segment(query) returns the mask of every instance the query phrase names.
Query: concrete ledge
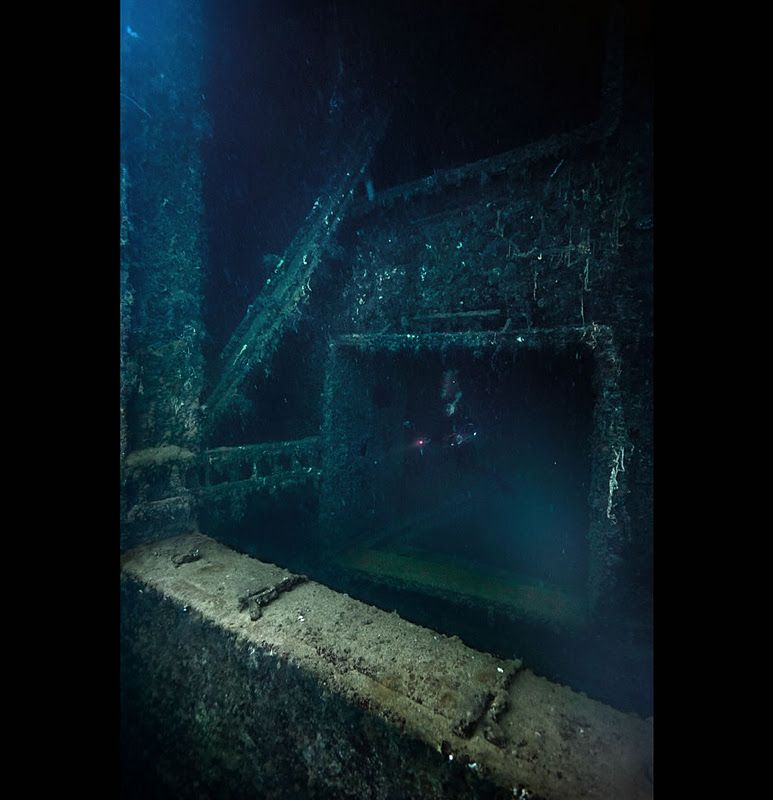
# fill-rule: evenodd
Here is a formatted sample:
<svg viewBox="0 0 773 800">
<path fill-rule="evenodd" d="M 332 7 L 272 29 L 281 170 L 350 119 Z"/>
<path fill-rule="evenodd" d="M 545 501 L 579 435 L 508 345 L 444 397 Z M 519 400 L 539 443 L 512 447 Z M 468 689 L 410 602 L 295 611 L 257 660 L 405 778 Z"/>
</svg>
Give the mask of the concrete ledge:
<svg viewBox="0 0 773 800">
<path fill-rule="evenodd" d="M 496 658 L 308 580 L 276 593 L 290 572 L 234 552 L 202 534 L 191 534 L 139 547 L 123 556 L 122 648 L 126 741 L 153 733 L 163 741 L 163 776 L 179 796 L 241 797 L 258 791 L 262 797 L 437 797 L 650 798 L 652 723 L 620 712 L 537 677 L 516 662 Z M 269 598 L 252 620 L 247 597 Z M 189 793 L 180 783 L 189 776 Z"/>
</svg>

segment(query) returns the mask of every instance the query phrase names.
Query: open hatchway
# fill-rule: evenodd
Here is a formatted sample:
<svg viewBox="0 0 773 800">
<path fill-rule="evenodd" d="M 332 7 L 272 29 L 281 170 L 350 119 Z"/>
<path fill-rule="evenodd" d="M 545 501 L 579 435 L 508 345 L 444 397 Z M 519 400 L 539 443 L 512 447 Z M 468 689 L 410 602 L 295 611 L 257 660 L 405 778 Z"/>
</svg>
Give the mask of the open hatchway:
<svg viewBox="0 0 773 800">
<path fill-rule="evenodd" d="M 486 596 L 500 582 L 505 596 L 516 600 L 510 586 L 531 587 L 584 598 L 587 581 L 587 542 L 592 394 L 588 353 L 564 351 L 548 358 L 535 351 L 501 350 L 488 354 L 457 347 L 444 352 L 408 352 L 393 356 L 375 353 L 370 403 L 390 414 L 397 423 L 384 430 L 383 455 L 374 457 L 374 466 L 391 474 L 378 484 L 391 486 L 393 496 L 380 498 L 392 520 L 368 533 L 366 554 L 362 542 L 356 539 L 348 557 L 354 564 L 421 577 L 411 565 L 419 565 L 428 584 L 454 583 L 461 592 Z M 368 434 L 363 434 L 361 458 L 368 459 Z M 378 488 L 372 487 L 370 502 L 378 503 Z M 476 585 L 477 575 L 487 577 Z"/>
<path fill-rule="evenodd" d="M 516 334 L 479 333 L 341 337 L 334 347 L 328 377 L 323 437 L 327 444 L 322 492 L 323 538 L 344 564 L 438 589 L 444 586 L 474 597 L 497 592 L 499 602 L 542 617 L 565 614 L 576 622 L 597 604 L 608 547 L 617 524 L 614 494 L 608 491 L 602 515 L 592 493 L 610 474 L 608 460 L 620 460 L 609 375 L 597 353 L 598 340 L 589 343 L 582 328 Z"/>
<path fill-rule="evenodd" d="M 320 553 L 327 560 L 333 584 L 423 623 L 425 612 L 473 646 L 536 660 L 545 672 L 589 691 L 615 684 L 590 655 L 579 667 L 577 655 L 594 650 L 610 669 L 624 675 L 627 664 L 642 660 L 640 648 L 621 652 L 618 642 L 604 641 L 597 635 L 622 566 L 627 530 L 623 498 L 627 441 L 617 386 L 617 359 L 610 331 L 599 326 L 524 331 L 342 336 L 331 345 L 323 409 Z M 622 706 L 647 708 L 628 685 L 605 698 Z"/>
</svg>

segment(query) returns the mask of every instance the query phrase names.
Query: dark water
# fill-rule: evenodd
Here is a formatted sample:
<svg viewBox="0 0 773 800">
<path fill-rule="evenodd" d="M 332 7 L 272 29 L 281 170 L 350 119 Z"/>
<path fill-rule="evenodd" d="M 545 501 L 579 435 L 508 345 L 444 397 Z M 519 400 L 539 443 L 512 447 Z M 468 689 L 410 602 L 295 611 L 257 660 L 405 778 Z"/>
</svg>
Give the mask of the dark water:
<svg viewBox="0 0 773 800">
<path fill-rule="evenodd" d="M 400 495 L 407 515 L 455 503 L 448 519 L 431 522 L 410 539 L 416 548 L 454 556 L 575 588 L 586 580 L 585 536 L 588 526 L 588 498 L 593 397 L 588 360 L 573 352 L 548 357 L 531 353 L 507 354 L 477 360 L 469 355 L 452 358 L 453 368 L 411 359 L 402 366 L 408 387 L 407 418 L 410 422 Z M 439 388 L 451 370 L 454 376 L 453 396 L 459 398 L 452 416 Z M 428 446 L 416 450 L 415 437 L 430 439 Z"/>
</svg>

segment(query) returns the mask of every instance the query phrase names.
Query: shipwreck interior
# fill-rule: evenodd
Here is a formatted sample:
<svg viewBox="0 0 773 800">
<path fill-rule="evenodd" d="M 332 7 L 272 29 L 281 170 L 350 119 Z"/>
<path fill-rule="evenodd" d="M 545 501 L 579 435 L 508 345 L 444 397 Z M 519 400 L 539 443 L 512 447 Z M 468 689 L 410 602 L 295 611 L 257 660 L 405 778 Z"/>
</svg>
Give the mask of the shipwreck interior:
<svg viewBox="0 0 773 800">
<path fill-rule="evenodd" d="M 520 12 L 497 0 L 445 10 L 380 3 L 257 4 L 124 0 L 121 11 L 120 325 L 122 628 L 122 792 L 127 797 L 650 797 L 652 792 L 652 278 L 653 260 L 651 67 L 648 3 L 595 0 L 583 8 L 564 0 Z"/>
<path fill-rule="evenodd" d="M 502 339 L 496 345 L 476 350 L 462 347 L 445 350 L 378 352 L 360 357 L 354 347 L 342 358 L 357 361 L 356 371 L 337 363 L 331 367 L 339 377 L 346 374 L 344 393 L 329 400 L 337 408 L 325 426 L 331 437 L 346 429 L 340 417 L 362 421 L 361 405 L 369 407 L 370 423 L 346 436 L 353 448 L 347 459 L 322 468 L 331 486 L 324 495 L 332 506 L 331 549 L 343 541 L 356 549 L 363 541 L 398 552 L 405 548 L 428 557 L 478 563 L 487 571 L 504 569 L 528 582 L 547 582 L 584 595 L 586 591 L 592 413 L 592 385 L 587 356 L 579 352 L 547 355 L 543 352 L 505 349 Z M 359 488 L 349 476 L 350 470 L 367 484 Z"/>
</svg>

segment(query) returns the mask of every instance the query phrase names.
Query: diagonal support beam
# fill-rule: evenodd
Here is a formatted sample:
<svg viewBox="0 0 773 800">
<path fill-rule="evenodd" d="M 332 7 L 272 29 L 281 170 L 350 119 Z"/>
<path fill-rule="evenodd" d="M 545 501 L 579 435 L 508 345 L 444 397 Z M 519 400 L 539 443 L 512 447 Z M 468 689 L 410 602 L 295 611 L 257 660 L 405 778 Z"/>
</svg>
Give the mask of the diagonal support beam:
<svg viewBox="0 0 773 800">
<path fill-rule="evenodd" d="M 350 149 L 348 163 L 330 190 L 318 197 L 303 225 L 290 244 L 253 304 L 249 308 L 221 355 L 220 375 L 206 404 L 205 428 L 209 433 L 228 408 L 246 377 L 261 364 L 268 371 L 271 359 L 282 337 L 298 314 L 301 307 L 308 299 L 310 280 L 323 258 L 326 249 L 349 210 L 357 185 L 366 173 L 374 151 L 385 130 L 387 118 L 384 113 L 378 113 L 362 125 Z"/>
</svg>

